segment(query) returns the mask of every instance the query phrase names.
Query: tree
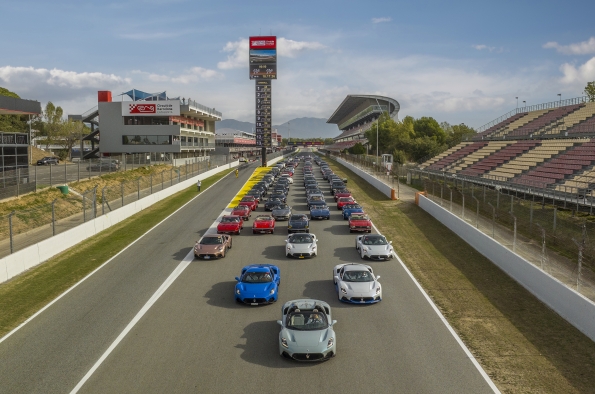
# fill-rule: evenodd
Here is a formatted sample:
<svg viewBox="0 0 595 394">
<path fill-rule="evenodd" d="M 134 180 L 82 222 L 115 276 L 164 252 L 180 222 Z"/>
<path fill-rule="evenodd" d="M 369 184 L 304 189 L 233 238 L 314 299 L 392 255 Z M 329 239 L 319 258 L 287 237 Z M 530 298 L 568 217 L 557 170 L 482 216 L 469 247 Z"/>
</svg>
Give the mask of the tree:
<svg viewBox="0 0 595 394">
<path fill-rule="evenodd" d="M 595 81 L 591 82 L 588 82 L 586 88 L 585 86 L 584 92 L 588 97 L 590 102 L 595 102 Z"/>
<path fill-rule="evenodd" d="M 474 129 L 462 123 L 458 125 L 451 126 L 448 122 L 442 122 L 440 125 L 447 135 L 446 144 L 450 147 L 454 146 L 465 140 L 470 139 L 476 134 Z"/>
<path fill-rule="evenodd" d="M 352 147 L 348 149 L 348 151 L 349 153 L 358 155 L 359 154 L 365 154 L 366 152 L 366 148 L 359 142 Z"/>
<path fill-rule="evenodd" d="M 414 128 L 416 137 L 422 137 L 426 136 L 430 138 L 435 140 L 439 144 L 444 144 L 446 141 L 446 134 L 435 119 L 431 117 L 421 117 L 423 118 L 416 119 L 413 123 Z"/>
<path fill-rule="evenodd" d="M 81 121 L 73 121 L 69 119 L 68 120 L 62 121 L 60 125 L 59 130 L 57 137 L 57 143 L 61 145 L 64 149 L 65 153 L 63 159 L 67 158 L 65 157 L 71 158 L 72 149 L 76 143 L 80 141 L 83 134 L 88 134 L 89 130 Z"/>
<path fill-rule="evenodd" d="M 43 114 L 42 119 L 43 126 L 39 133 L 46 137 L 46 151 L 56 141 L 60 133 L 62 125 L 62 119 L 63 111 L 61 107 L 55 107 L 51 101 L 47 103 L 46 108 Z"/>
<path fill-rule="evenodd" d="M 27 132 L 28 128 L 27 125 L 28 117 L 25 115 L 0 115 L 0 131 L 7 132 Z M 19 95 L 5 88 L 0 87 L 0 96 L 4 96 L 14 98 L 20 98 Z"/>
</svg>

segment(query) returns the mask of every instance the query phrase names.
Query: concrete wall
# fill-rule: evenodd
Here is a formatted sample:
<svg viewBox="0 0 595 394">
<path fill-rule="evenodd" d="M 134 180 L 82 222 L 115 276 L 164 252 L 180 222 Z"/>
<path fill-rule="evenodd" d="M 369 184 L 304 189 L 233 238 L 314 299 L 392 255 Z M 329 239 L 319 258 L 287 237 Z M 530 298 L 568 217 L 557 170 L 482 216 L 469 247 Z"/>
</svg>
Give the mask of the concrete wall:
<svg viewBox="0 0 595 394">
<path fill-rule="evenodd" d="M 381 181 L 350 163 L 340 158 L 335 158 L 338 162 L 345 166 L 369 183 L 374 187 L 390 198 L 395 194 L 392 188 Z"/>
<path fill-rule="evenodd" d="M 495 264 L 539 299 L 595 342 L 595 303 L 585 297 L 564 284 L 505 247 L 490 237 L 422 195 L 419 195 L 419 206 L 434 217 Z"/>
<path fill-rule="evenodd" d="M 163 190 L 89 221 L 83 224 L 0 259 L 0 283 L 4 282 L 21 273 L 45 261 L 75 245 L 120 222 L 164 199 L 178 192 L 194 185 L 198 179 L 202 180 L 223 171 L 237 167 L 239 161 L 215 168 Z"/>
</svg>

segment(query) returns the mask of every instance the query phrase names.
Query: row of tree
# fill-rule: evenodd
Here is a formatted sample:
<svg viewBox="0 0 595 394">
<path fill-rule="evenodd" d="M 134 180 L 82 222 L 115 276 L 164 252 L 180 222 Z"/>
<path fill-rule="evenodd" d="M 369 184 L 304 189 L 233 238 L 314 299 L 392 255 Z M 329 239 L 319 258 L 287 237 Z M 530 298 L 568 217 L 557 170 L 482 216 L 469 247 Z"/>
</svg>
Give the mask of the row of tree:
<svg viewBox="0 0 595 394">
<path fill-rule="evenodd" d="M 66 158 L 70 153 L 73 147 L 79 142 L 83 135 L 87 134 L 91 131 L 81 122 L 63 118 L 63 110 L 60 106 L 56 107 L 52 102 L 48 102 L 42 114 L 33 116 L 29 119 L 27 115 L 18 116 L 12 115 L 0 115 L 0 130 L 6 132 L 14 132 L 29 133 L 29 121 L 31 122 L 30 126 L 38 140 L 43 142 L 47 151 L 52 145 L 57 145 L 63 148 L 62 152 L 60 155 L 62 159 Z M 0 95 L 16 98 L 20 98 L 17 94 L 4 88 L 0 87 Z"/>
</svg>

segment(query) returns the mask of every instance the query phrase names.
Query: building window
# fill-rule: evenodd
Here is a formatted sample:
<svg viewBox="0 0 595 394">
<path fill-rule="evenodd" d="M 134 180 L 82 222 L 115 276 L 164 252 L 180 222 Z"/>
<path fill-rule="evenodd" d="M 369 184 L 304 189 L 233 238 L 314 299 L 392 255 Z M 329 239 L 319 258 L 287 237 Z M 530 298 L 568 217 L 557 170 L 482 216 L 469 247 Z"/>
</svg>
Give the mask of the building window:
<svg viewBox="0 0 595 394">
<path fill-rule="evenodd" d="M 172 145 L 172 135 L 123 135 L 122 138 L 122 144 L 125 145 Z"/>
<path fill-rule="evenodd" d="M 125 125 L 170 125 L 169 117 L 157 116 L 124 116 L 123 119 Z"/>
</svg>

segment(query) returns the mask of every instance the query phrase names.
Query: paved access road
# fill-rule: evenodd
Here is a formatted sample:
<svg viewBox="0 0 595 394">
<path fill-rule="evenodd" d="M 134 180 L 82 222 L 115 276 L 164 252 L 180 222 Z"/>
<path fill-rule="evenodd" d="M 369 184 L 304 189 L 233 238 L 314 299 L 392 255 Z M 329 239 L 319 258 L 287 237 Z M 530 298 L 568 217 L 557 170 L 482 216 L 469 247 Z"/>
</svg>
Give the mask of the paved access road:
<svg viewBox="0 0 595 394">
<path fill-rule="evenodd" d="M 380 304 L 363 306 L 342 304 L 337 299 L 332 282 L 332 269 L 338 262 L 360 262 L 354 247 L 354 238 L 337 210 L 332 209 L 332 220 L 313 222 L 310 229 L 319 237 L 319 255 L 311 260 L 287 259 L 283 253 L 287 222 L 279 222 L 274 235 L 252 235 L 250 229 L 252 218 L 241 235 L 233 237 L 233 246 L 225 260 L 181 262 L 190 254 L 192 245 L 213 223 L 248 178 L 254 165 L 240 173 L 240 179 L 229 175 L 153 230 L 0 344 L 0 393 L 65 393 L 80 385 L 80 393 L 158 393 L 221 392 L 296 393 L 313 392 L 346 393 L 485 393 L 493 391 L 401 266 L 397 261 L 370 263 L 383 284 L 383 300 Z M 337 356 L 328 362 L 302 365 L 279 357 L 277 343 L 281 305 L 288 300 L 304 297 L 321 299 L 330 303 L 336 320 Z M 273 263 L 281 268 L 282 279 L 278 304 L 252 307 L 236 304 L 233 296 L 234 280 L 243 265 L 256 262 Z M 120 335 L 177 267 L 179 275 L 125 335 Z M 299 166 L 289 202 L 295 211 L 307 213 Z M 328 191 L 328 184 L 320 178 L 320 184 Z"/>
</svg>

